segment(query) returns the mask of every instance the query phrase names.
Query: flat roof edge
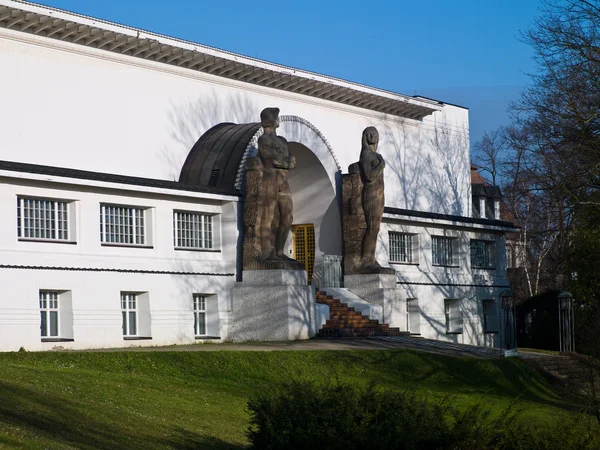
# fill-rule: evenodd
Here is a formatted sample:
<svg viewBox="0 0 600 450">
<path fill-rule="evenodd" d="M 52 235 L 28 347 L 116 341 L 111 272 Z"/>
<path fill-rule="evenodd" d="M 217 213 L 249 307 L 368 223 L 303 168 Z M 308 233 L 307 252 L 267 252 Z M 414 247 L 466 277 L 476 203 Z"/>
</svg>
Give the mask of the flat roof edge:
<svg viewBox="0 0 600 450">
<path fill-rule="evenodd" d="M 444 108 L 443 102 L 400 94 L 341 79 L 268 62 L 204 45 L 143 30 L 47 6 L 20 0 L 0 0 L 0 27 L 116 53 L 203 72 L 235 80 L 309 96 L 392 115 L 418 120 Z"/>
</svg>

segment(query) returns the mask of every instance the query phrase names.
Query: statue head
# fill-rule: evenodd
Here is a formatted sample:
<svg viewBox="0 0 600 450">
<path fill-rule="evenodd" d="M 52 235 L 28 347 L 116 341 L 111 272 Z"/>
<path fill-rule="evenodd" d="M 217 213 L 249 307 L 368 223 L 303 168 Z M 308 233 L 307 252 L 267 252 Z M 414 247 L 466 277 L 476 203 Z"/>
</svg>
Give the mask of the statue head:
<svg viewBox="0 0 600 450">
<path fill-rule="evenodd" d="M 368 145 L 366 146 L 375 145 L 375 149 L 376 149 L 379 139 L 379 134 L 376 128 L 372 126 L 368 126 L 370 127 L 365 128 L 362 135 L 362 142 L 363 146 Z"/>
<path fill-rule="evenodd" d="M 266 127 L 277 128 L 279 125 L 279 113 L 280 109 L 276 107 L 270 107 L 263 110 L 260 115 L 261 121 L 261 125 L 263 128 Z"/>
</svg>

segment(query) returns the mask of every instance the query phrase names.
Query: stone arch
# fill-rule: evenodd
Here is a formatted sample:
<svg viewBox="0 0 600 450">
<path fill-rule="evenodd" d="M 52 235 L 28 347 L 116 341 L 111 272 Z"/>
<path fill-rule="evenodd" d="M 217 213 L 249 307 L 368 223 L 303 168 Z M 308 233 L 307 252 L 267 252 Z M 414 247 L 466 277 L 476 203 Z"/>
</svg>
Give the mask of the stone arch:
<svg viewBox="0 0 600 450">
<path fill-rule="evenodd" d="M 190 151 L 180 173 L 179 182 L 195 186 L 207 187 L 214 191 L 239 192 L 243 190 L 243 182 L 246 162 L 248 158 L 256 155 L 258 138 L 262 135 L 263 131 L 259 123 L 240 124 L 230 123 L 219 123 L 208 130 L 199 138 Z M 279 134 L 291 142 L 297 142 L 307 147 L 319 158 L 327 173 L 333 188 L 337 190 L 336 183 L 337 173 L 341 172 L 341 167 L 333 149 L 323 134 L 310 122 L 300 117 L 291 115 L 280 116 L 280 125 Z"/>
</svg>

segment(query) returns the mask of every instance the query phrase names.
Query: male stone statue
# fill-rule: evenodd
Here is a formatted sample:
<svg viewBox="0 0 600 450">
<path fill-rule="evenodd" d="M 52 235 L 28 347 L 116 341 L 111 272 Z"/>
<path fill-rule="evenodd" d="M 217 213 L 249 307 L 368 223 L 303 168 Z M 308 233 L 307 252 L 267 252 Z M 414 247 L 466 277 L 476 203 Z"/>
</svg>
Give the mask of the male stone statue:
<svg viewBox="0 0 600 450">
<path fill-rule="evenodd" d="M 380 266 L 375 257 L 376 244 L 384 208 L 384 177 L 383 172 L 385 165 L 383 158 L 377 151 L 379 139 L 379 134 L 376 128 L 371 126 L 366 128 L 363 132 L 361 153 L 358 165 L 363 186 L 361 199 L 366 223 L 366 230 L 362 242 L 361 251 L 360 272 L 378 273 L 391 271 Z"/>
<path fill-rule="evenodd" d="M 287 178 L 287 171 L 296 168 L 296 159 L 289 151 L 286 140 L 275 133 L 279 125 L 279 108 L 266 108 L 261 113 L 261 123 L 264 133 L 258 138 L 258 157 L 262 166 L 262 173 L 259 235 L 261 250 L 260 260 L 272 260 L 293 261 L 285 255 L 283 249 L 292 225 L 293 217 L 292 213 L 293 209 L 292 197 Z"/>
</svg>

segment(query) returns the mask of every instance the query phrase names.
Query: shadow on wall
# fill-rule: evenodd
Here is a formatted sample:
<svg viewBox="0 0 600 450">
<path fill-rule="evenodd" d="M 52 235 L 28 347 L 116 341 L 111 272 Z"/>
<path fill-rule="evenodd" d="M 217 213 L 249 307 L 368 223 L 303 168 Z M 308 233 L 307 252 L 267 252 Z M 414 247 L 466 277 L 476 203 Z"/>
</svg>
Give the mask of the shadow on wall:
<svg viewBox="0 0 600 450">
<path fill-rule="evenodd" d="M 470 182 L 469 150 L 468 130 L 449 130 L 438 125 L 431 131 L 402 123 L 395 124 L 387 123 L 381 133 L 382 151 L 386 160 L 386 205 L 406 209 L 464 216 L 469 216 L 468 205 Z"/>
<path fill-rule="evenodd" d="M 395 270 L 399 284 L 407 299 L 418 299 L 421 320 L 427 322 L 431 334 L 425 337 L 458 343 L 467 343 L 480 346 L 489 346 L 482 329 L 483 306 L 480 298 L 496 298 L 496 290 L 493 286 L 485 287 L 461 286 L 468 277 L 453 267 L 436 267 L 436 272 L 420 270 L 417 278 L 414 273 L 404 273 L 400 270 Z M 460 299 L 460 310 L 463 321 L 462 334 L 451 334 L 447 333 L 444 305 L 444 299 Z M 381 236 L 386 233 L 380 233 L 378 238 L 379 246 L 385 249 L 387 255 L 389 250 L 389 243 Z M 416 285 L 409 283 L 414 282 L 416 277 L 419 283 L 428 283 Z M 421 330 L 423 334 L 424 329 L 422 326 Z"/>
<path fill-rule="evenodd" d="M 242 285 L 234 294 L 234 310 L 233 339 L 237 341 L 281 341 L 305 339 L 312 337 L 316 331 L 318 315 L 314 289 L 307 285 L 246 286 Z"/>
<path fill-rule="evenodd" d="M 183 99 L 177 104 L 171 101 L 171 109 L 168 114 L 169 121 L 166 126 L 171 140 L 170 144 L 163 147 L 161 155 L 161 163 L 165 166 L 168 179 L 178 180 L 182 167 L 189 152 L 197 141 L 207 130 L 220 123 L 238 123 L 236 124 L 259 122 L 260 107 L 248 97 L 232 91 L 228 96 L 218 96 L 213 89 L 209 94 L 205 94 L 192 99 Z"/>
<path fill-rule="evenodd" d="M 468 131 L 464 129 L 458 132 L 436 128 L 434 135 L 430 139 L 430 144 L 441 163 L 441 171 L 432 165 L 425 165 L 426 176 L 430 181 L 428 190 L 431 204 L 431 211 L 462 216 L 470 216 L 468 208 L 470 208 L 470 167 Z M 450 197 L 448 198 L 446 187 L 450 187 Z"/>
<path fill-rule="evenodd" d="M 340 212 L 338 199 L 334 197 L 322 216 L 321 225 L 321 229 L 319 241 L 319 247 L 324 254 L 329 255 L 341 255 L 342 251 L 341 247 L 342 243 L 340 238 L 341 234 Z"/>
<path fill-rule="evenodd" d="M 231 310 L 230 293 L 235 277 L 223 275 L 212 278 L 208 275 L 171 275 L 173 290 L 162 294 L 171 296 L 169 302 L 172 306 L 169 316 L 177 315 L 176 322 L 177 334 L 171 337 L 178 344 L 189 344 L 195 342 L 193 299 L 193 294 L 206 294 L 206 335 L 211 336 L 226 337 L 221 319 L 223 314 Z M 232 272 L 219 268 L 220 262 L 207 262 L 205 267 L 199 269 L 201 262 L 196 262 L 181 260 L 174 263 L 172 270 L 181 273 L 213 272 L 222 274 Z"/>
<path fill-rule="evenodd" d="M 184 98 L 177 102 L 171 100 L 171 109 L 168 113 L 168 121 L 167 125 L 170 143 L 163 146 L 160 157 L 167 179 L 178 180 L 184 163 L 194 145 L 207 130 L 220 123 L 251 123 L 260 121 L 259 113 L 260 108 L 250 97 L 234 91 L 226 95 L 217 95 L 214 89 L 208 93 L 192 98 Z M 241 257 L 243 234 L 243 202 L 239 202 L 237 216 L 237 225 L 238 233 L 237 242 L 228 244 L 236 244 L 238 266 L 236 270 L 241 281 Z M 225 240 L 223 235 L 223 244 L 226 244 Z"/>
<path fill-rule="evenodd" d="M 465 343 L 480 346 L 487 346 L 488 344 L 482 331 L 482 302 L 478 300 L 478 296 L 475 292 L 475 288 L 468 286 L 451 286 L 447 284 L 461 284 L 460 278 L 453 273 L 456 269 L 442 267 L 443 273 L 437 274 L 430 272 L 421 272 L 427 283 L 431 283 L 431 289 L 435 291 L 435 297 L 439 303 L 427 304 L 427 309 L 423 308 L 423 285 L 417 286 L 409 284 L 410 278 L 398 271 L 396 272 L 401 288 L 405 290 L 406 297 L 420 299 L 419 305 L 421 320 L 426 322 L 433 332 L 433 336 L 427 336 L 436 339 L 460 343 Z M 462 334 L 447 334 L 446 329 L 446 323 L 444 307 L 444 299 L 460 299 L 460 309 L 462 320 Z M 494 287 L 484 288 L 488 291 L 484 298 L 494 298 Z"/>
</svg>

